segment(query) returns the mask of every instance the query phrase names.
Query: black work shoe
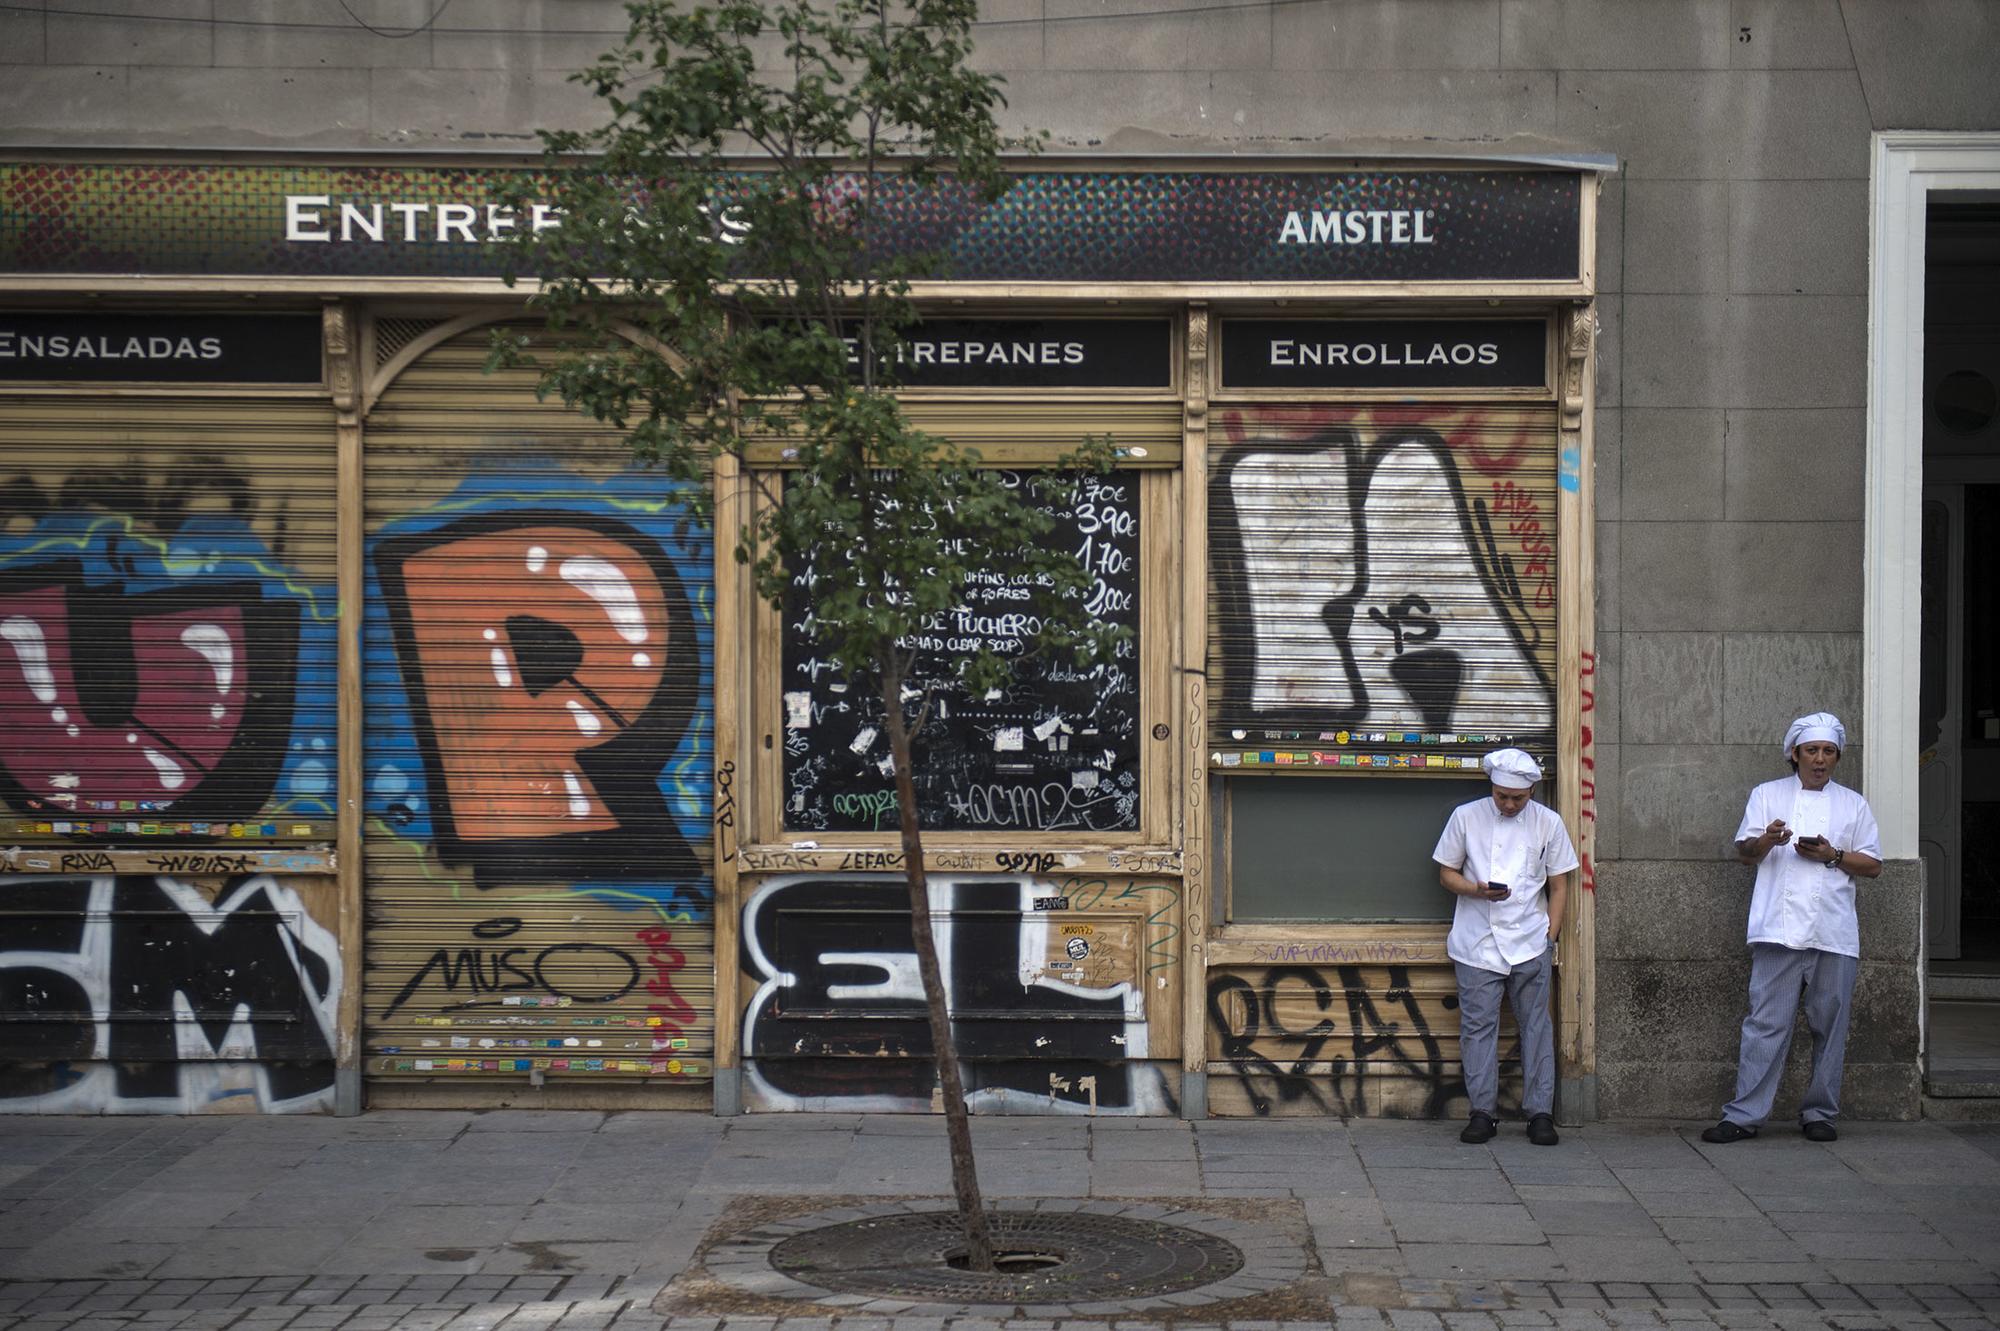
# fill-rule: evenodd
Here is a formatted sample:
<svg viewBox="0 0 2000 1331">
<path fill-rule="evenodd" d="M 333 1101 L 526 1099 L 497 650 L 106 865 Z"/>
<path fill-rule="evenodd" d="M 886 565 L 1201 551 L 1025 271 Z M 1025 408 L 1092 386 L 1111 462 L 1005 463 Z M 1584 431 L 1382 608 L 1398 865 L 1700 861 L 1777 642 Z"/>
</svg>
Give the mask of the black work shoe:
<svg viewBox="0 0 2000 1331">
<path fill-rule="evenodd" d="M 1486 1114 L 1478 1111 L 1473 1111 L 1466 1126 L 1460 1134 L 1460 1141 L 1469 1144 L 1482 1144 L 1491 1140 L 1496 1134 L 1497 1130 L 1493 1118 Z"/>
<path fill-rule="evenodd" d="M 1829 1143 L 1838 1140 L 1838 1134 L 1832 1122 L 1827 1120 L 1812 1120 L 1802 1123 L 1802 1133 L 1807 1140 L 1818 1143 Z"/>
<path fill-rule="evenodd" d="M 1527 1135 L 1530 1142 L 1538 1146 L 1552 1146 L 1559 1143 L 1560 1138 L 1551 1116 L 1547 1114 L 1536 1114 L 1530 1120 L 1527 1127 Z"/>
<path fill-rule="evenodd" d="M 1704 1130 L 1701 1134 L 1701 1140 L 1714 1144 L 1725 1144 L 1753 1138 L 1758 1135 L 1758 1128 L 1741 1125 L 1724 1118 L 1712 1127 Z"/>
</svg>

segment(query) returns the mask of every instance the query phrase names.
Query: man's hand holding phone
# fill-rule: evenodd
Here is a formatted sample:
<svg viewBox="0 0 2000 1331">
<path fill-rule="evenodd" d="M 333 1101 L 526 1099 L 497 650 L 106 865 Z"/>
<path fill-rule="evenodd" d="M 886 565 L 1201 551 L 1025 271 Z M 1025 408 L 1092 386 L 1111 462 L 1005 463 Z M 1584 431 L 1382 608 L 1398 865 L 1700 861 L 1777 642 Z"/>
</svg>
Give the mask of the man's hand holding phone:
<svg viewBox="0 0 2000 1331">
<path fill-rule="evenodd" d="M 1497 902 L 1505 900 L 1510 896 L 1511 892 L 1509 885 L 1503 882 L 1489 881 L 1483 884 L 1478 895 L 1490 902 Z"/>
</svg>

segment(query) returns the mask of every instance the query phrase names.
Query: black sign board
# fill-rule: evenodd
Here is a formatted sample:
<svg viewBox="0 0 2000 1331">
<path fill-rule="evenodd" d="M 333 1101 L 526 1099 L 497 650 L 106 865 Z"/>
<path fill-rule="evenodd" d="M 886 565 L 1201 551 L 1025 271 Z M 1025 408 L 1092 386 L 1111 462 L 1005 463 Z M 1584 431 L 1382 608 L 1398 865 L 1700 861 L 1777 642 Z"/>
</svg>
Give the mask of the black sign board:
<svg viewBox="0 0 2000 1331">
<path fill-rule="evenodd" d="M 875 200 L 868 240 L 875 258 L 935 256 L 934 277 L 956 281 L 1046 282 L 1580 282 L 1584 172 L 1466 169 L 1281 172 L 1245 168 L 1231 171 L 1032 171 L 1016 175 L 997 199 L 969 183 L 888 174 L 865 186 Z M 495 195 L 501 180 L 492 166 L 311 164 L 83 163 L 38 160 L 0 165 L 0 272 L 488 277 L 507 271 L 510 236 L 558 230 L 563 221 L 553 202 L 517 207 Z M 842 175 L 826 184 L 830 192 L 864 188 L 858 176 Z M 735 248 L 747 264 L 759 253 L 753 236 L 729 231 L 748 242 Z M 106 208 L 98 200 L 146 198 L 145 208 Z"/>
<path fill-rule="evenodd" d="M 1167 319 L 931 319 L 907 329 L 889 359 L 894 382 L 904 387 L 1039 388 L 1167 388 L 1171 386 L 1171 325 Z"/>
<path fill-rule="evenodd" d="M 302 385 L 321 383 L 321 319 L 315 314 L 190 315 L 105 313 L 0 314 L 0 381 L 280 384 Z"/>
<path fill-rule="evenodd" d="M 1010 657 L 1025 651 L 1021 603 L 1027 579 L 1004 568 L 985 571 L 966 587 L 963 605 L 945 614 L 919 642 L 907 686 L 932 696 L 928 716 L 915 738 L 914 778 L 922 825 L 927 830 L 1032 832 L 1135 830 L 1139 824 L 1139 480 L 1130 472 L 1083 479 L 1073 502 L 1059 508 L 1042 496 L 1057 522 L 1047 539 L 1074 551 L 1097 579 L 1088 597 L 1093 616 L 1132 628 L 1114 661 L 1085 671 L 1062 659 L 1021 659 L 1010 687 L 975 697 L 959 685 L 949 663 L 961 651 L 981 642 Z M 809 626 L 814 565 L 796 572 L 785 610 L 783 648 L 784 826 L 793 832 L 832 831 L 894 834 L 900 815 L 880 699 L 872 683 L 845 680 L 815 651 Z M 1033 494 L 1034 474 L 1012 473 L 1016 483 Z"/>
<path fill-rule="evenodd" d="M 1546 321 L 1538 319 L 1316 320 L 1224 319 L 1220 325 L 1223 388 L 1291 389 L 1541 388 L 1547 386 Z"/>
</svg>

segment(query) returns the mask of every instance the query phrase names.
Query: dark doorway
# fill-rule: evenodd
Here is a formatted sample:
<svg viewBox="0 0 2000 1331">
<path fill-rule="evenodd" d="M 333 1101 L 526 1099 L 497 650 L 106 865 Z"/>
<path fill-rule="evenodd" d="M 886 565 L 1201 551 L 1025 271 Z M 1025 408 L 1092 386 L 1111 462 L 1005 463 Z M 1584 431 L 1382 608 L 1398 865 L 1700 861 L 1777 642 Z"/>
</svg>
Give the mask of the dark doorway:
<svg viewBox="0 0 2000 1331">
<path fill-rule="evenodd" d="M 1924 377 L 1924 513 L 1922 675 L 1920 708 L 1921 836 L 1929 886 L 1928 943 L 1933 960 L 1991 961 L 2000 972 L 2000 542 L 1993 538 L 2000 529 L 2000 199 L 1931 203 L 1927 223 Z"/>
<path fill-rule="evenodd" d="M 1926 869 L 1926 928 L 1929 957 L 1927 1083 L 1932 1096 L 1971 1094 L 2000 1078 L 2000 200 L 1978 198 L 1930 205 L 1927 219 L 1924 370 L 1924 478 L 1919 746 L 1920 846 Z"/>
</svg>

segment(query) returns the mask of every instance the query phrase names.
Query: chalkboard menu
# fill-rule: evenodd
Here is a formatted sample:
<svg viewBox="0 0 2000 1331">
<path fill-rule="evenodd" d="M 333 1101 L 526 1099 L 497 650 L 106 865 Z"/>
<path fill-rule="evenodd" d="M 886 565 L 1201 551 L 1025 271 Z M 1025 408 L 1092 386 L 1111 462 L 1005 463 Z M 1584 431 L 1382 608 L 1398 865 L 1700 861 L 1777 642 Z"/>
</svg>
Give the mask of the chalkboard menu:
<svg viewBox="0 0 2000 1331">
<path fill-rule="evenodd" d="M 1008 480 L 1057 519 L 1045 540 L 1073 550 L 1096 580 L 1087 594 L 1091 617 L 1132 629 L 1113 661 L 1085 670 L 1050 654 L 1029 655 L 1024 623 L 1028 578 L 1004 568 L 983 570 L 966 585 L 963 602 L 918 641 L 909 687 L 931 697 L 928 716 L 914 739 L 912 773 L 925 830 L 1039 832 L 1134 830 L 1139 826 L 1139 480 L 1130 472 L 1083 479 L 1073 498 L 1059 504 L 1036 486 L 1035 473 L 1008 473 Z M 797 573 L 785 608 L 783 656 L 784 822 L 794 832 L 894 832 L 900 819 L 879 690 L 872 680 L 843 680 L 816 651 L 809 627 L 811 565 Z M 976 697 L 956 683 L 952 659 L 982 643 L 1017 662 L 1010 684 Z"/>
</svg>

